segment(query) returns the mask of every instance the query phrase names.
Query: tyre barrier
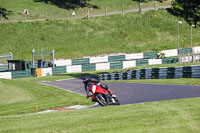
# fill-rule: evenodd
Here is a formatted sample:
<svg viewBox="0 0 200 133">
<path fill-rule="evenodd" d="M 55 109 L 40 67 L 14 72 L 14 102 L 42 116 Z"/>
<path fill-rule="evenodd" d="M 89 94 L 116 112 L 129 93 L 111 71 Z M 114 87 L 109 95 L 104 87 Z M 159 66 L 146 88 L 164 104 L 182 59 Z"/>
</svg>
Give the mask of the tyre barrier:
<svg viewBox="0 0 200 133">
<path fill-rule="evenodd" d="M 190 66 L 182 67 L 184 66 L 178 67 L 167 67 L 153 68 L 141 69 L 131 70 L 123 72 L 107 74 L 104 74 L 100 75 L 101 80 L 130 80 L 135 79 L 133 80 L 146 79 L 166 79 L 183 78 L 200 78 L 200 65 L 193 65 L 195 66 Z"/>
</svg>

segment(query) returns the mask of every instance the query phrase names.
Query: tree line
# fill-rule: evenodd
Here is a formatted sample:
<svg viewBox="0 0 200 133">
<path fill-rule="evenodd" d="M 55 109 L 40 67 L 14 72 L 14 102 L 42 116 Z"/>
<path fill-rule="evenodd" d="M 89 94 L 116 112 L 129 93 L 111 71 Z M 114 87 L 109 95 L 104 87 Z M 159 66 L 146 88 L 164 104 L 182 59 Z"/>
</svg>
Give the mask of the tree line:
<svg viewBox="0 0 200 133">
<path fill-rule="evenodd" d="M 200 0 L 174 0 L 172 3 L 172 8 L 173 13 L 184 18 L 184 19 L 188 21 L 188 23 L 193 24 L 194 24 L 196 28 L 196 26 L 200 26 Z"/>
</svg>

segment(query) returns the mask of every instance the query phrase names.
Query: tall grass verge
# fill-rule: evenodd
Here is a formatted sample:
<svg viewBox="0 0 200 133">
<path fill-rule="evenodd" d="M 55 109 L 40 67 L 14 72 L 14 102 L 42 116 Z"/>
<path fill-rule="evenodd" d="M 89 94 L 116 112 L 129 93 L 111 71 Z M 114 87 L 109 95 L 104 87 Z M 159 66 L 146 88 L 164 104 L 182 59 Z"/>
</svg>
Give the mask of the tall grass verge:
<svg viewBox="0 0 200 133">
<path fill-rule="evenodd" d="M 31 59 L 31 52 L 33 48 L 39 51 L 43 48 L 44 51 L 50 51 L 55 48 L 55 57 L 58 58 L 79 58 L 79 57 L 96 55 L 110 53 L 124 52 L 135 53 L 139 52 L 152 51 L 177 48 L 177 18 L 173 16 L 165 10 L 161 10 L 157 11 L 153 11 L 147 12 L 141 14 L 137 13 L 126 14 L 122 15 L 117 15 L 97 18 L 89 20 L 58 21 L 51 21 L 28 23 L 10 23 L 0 25 L 0 34 L 1 32 L 0 41 L 0 53 L 13 52 L 15 59 Z M 180 28 L 180 47 L 190 47 L 190 26 L 183 20 L 183 24 Z M 193 46 L 198 46 L 200 41 L 199 37 L 200 33 L 199 27 L 193 30 Z"/>
</svg>

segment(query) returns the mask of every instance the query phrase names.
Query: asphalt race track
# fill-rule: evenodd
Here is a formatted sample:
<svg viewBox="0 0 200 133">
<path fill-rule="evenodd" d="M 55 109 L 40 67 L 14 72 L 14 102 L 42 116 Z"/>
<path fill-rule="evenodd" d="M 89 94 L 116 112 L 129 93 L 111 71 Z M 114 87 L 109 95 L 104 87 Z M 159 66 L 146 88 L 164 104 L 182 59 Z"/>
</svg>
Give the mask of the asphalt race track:
<svg viewBox="0 0 200 133">
<path fill-rule="evenodd" d="M 200 86 L 184 85 L 169 85 L 153 84 L 133 83 L 106 83 L 113 92 L 113 93 L 117 95 L 119 99 L 121 104 L 129 104 L 147 102 L 158 101 L 176 99 L 189 98 L 196 97 L 200 97 Z M 44 85 L 52 86 L 66 90 L 72 92 L 84 95 L 86 94 L 84 88 L 83 89 L 83 84 L 81 79 L 66 79 L 68 80 L 64 80 L 49 82 L 41 82 L 41 84 L 46 84 Z"/>
</svg>

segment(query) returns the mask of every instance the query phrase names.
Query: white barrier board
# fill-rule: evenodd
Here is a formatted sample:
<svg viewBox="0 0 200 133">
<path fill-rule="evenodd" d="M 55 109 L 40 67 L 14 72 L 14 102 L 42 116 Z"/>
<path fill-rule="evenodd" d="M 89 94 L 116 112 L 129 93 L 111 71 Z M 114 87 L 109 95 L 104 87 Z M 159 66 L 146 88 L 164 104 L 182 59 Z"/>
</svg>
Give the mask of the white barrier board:
<svg viewBox="0 0 200 133">
<path fill-rule="evenodd" d="M 143 53 L 137 53 L 133 54 L 127 54 L 125 55 L 125 59 L 128 60 L 140 59 L 144 58 Z"/>
<path fill-rule="evenodd" d="M 136 67 L 136 61 L 134 60 L 132 61 L 123 61 L 123 68 L 126 69 L 124 68 Z"/>
<path fill-rule="evenodd" d="M 8 79 L 12 79 L 12 75 L 11 72 L 0 72 L 0 78 Z"/>
<path fill-rule="evenodd" d="M 200 47 L 193 47 L 193 52 L 196 53 L 200 53 Z"/>
<path fill-rule="evenodd" d="M 43 68 L 41 69 L 42 73 L 42 76 L 47 76 L 52 75 L 52 68 Z"/>
<path fill-rule="evenodd" d="M 99 63 L 108 62 L 108 56 L 105 56 L 101 57 L 92 57 L 88 59 L 90 59 L 90 63 Z"/>
<path fill-rule="evenodd" d="M 178 52 L 177 49 L 172 49 L 170 50 L 162 50 L 161 52 L 165 54 L 165 58 L 166 57 L 178 56 Z"/>
<path fill-rule="evenodd" d="M 82 72 L 82 65 L 75 65 L 71 66 L 67 66 L 67 73 L 76 72 Z"/>
<path fill-rule="evenodd" d="M 148 63 L 149 65 L 162 64 L 162 59 L 148 59 Z"/>
<path fill-rule="evenodd" d="M 55 59 L 54 64 L 56 64 L 56 66 L 68 66 L 72 65 L 72 60 L 70 59 L 66 60 L 56 60 Z"/>
<path fill-rule="evenodd" d="M 110 70 L 110 63 L 99 63 L 97 64 L 96 65 L 96 70 Z"/>
</svg>

